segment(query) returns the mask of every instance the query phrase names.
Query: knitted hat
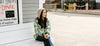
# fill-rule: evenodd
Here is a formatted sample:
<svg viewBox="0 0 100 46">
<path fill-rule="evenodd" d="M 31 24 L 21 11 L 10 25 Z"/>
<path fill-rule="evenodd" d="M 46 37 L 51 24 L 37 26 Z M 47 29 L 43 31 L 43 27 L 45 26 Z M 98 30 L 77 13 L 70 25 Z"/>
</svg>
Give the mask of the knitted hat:
<svg viewBox="0 0 100 46">
<path fill-rule="evenodd" d="M 41 13 L 43 9 L 39 9 L 38 12 L 38 18 L 40 18 Z"/>
<path fill-rule="evenodd" d="M 39 19 L 42 11 L 43 10 L 47 10 L 43 8 L 41 9 L 39 9 L 38 12 L 38 17 Z"/>
</svg>

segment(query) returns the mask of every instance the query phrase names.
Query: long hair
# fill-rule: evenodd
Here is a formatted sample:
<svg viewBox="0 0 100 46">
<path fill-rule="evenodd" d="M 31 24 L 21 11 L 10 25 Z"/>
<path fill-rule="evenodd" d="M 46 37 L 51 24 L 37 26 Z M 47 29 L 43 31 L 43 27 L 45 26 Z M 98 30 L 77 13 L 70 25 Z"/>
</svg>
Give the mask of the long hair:
<svg viewBox="0 0 100 46">
<path fill-rule="evenodd" d="M 48 20 L 46 16 L 43 21 L 43 18 L 42 20 L 43 12 L 44 11 L 43 9 L 40 15 L 40 18 L 38 18 L 38 23 L 41 27 L 42 28 L 46 28 L 47 26 L 47 22 Z M 47 10 L 46 11 L 47 13 Z"/>
</svg>

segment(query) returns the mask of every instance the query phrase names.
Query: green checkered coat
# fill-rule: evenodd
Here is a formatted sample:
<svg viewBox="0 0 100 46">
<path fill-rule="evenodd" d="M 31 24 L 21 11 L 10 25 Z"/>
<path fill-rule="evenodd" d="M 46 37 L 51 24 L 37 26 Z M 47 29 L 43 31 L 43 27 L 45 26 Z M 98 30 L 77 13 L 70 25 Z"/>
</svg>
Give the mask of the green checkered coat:
<svg viewBox="0 0 100 46">
<path fill-rule="evenodd" d="M 40 24 L 39 26 L 38 21 L 39 20 L 35 19 L 34 24 L 34 30 L 35 32 L 34 37 L 36 40 L 37 36 L 43 36 L 43 34 L 48 33 L 50 36 L 50 32 L 51 28 L 49 20 L 47 22 L 47 26 L 44 30 L 44 28 L 41 29 Z"/>
</svg>

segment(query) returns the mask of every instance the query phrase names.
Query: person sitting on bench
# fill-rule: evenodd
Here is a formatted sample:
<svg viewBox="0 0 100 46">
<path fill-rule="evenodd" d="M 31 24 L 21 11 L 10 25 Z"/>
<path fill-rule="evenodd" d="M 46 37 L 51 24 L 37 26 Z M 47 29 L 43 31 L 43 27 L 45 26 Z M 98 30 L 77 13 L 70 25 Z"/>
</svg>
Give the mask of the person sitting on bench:
<svg viewBox="0 0 100 46">
<path fill-rule="evenodd" d="M 44 46 L 53 46 L 53 44 L 50 38 L 50 32 L 51 28 L 50 23 L 47 17 L 47 10 L 45 9 L 39 9 L 38 12 L 38 17 L 36 17 L 34 23 L 35 33 L 34 38 L 38 41 L 43 41 L 44 42 Z"/>
</svg>

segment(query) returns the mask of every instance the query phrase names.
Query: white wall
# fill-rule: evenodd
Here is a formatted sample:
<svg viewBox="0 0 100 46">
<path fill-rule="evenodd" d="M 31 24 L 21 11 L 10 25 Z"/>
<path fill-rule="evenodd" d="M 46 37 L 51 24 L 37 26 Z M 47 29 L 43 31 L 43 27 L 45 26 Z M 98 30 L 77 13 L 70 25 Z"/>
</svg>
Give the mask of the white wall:
<svg viewBox="0 0 100 46">
<path fill-rule="evenodd" d="M 22 4 L 23 12 L 23 23 L 35 22 L 34 21 L 34 19 L 37 15 L 37 11 L 39 7 L 39 0 L 22 0 Z"/>
<path fill-rule="evenodd" d="M 19 0 L 19 20 L 20 24 L 31 22 L 33 22 L 35 17 L 37 16 L 37 11 L 39 8 L 43 8 L 43 3 L 45 3 L 45 0 L 29 0 L 31 1 L 25 0 Z"/>
<path fill-rule="evenodd" d="M 100 0 L 96 0 L 96 2 L 100 2 Z"/>
</svg>

